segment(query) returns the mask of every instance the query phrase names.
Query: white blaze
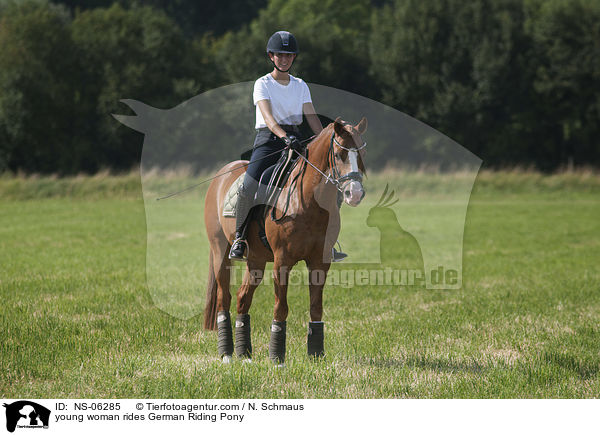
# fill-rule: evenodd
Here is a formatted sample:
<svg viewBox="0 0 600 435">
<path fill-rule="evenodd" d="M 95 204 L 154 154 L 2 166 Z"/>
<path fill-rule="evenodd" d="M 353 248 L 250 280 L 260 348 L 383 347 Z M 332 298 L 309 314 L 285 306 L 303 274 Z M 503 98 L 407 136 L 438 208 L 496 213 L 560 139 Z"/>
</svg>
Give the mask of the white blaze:
<svg viewBox="0 0 600 435">
<path fill-rule="evenodd" d="M 357 156 L 358 152 L 355 150 L 350 150 L 349 153 L 349 158 L 351 166 L 351 172 L 359 172 L 358 164 L 357 160 Z"/>
</svg>

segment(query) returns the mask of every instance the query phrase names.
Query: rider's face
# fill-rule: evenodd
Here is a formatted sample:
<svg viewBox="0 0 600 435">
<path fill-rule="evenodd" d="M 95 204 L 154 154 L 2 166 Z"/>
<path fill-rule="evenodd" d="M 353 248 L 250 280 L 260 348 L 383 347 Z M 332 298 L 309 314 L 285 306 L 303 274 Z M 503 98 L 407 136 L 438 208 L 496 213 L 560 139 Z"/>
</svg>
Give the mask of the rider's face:
<svg viewBox="0 0 600 435">
<path fill-rule="evenodd" d="M 296 56 L 295 54 L 285 53 L 268 53 L 271 59 L 280 70 L 287 71 L 291 66 Z"/>
</svg>

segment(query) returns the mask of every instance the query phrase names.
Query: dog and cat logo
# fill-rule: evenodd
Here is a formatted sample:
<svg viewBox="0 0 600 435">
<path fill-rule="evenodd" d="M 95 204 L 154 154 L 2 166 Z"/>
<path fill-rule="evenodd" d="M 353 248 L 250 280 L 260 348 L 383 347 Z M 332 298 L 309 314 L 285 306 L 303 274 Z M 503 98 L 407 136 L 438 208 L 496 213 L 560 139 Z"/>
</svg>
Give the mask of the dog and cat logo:
<svg viewBox="0 0 600 435">
<path fill-rule="evenodd" d="M 22 400 L 7 404 L 2 404 L 6 409 L 6 427 L 9 432 L 14 432 L 16 428 L 23 429 L 48 428 L 51 411 L 45 407 L 34 402 Z"/>
</svg>

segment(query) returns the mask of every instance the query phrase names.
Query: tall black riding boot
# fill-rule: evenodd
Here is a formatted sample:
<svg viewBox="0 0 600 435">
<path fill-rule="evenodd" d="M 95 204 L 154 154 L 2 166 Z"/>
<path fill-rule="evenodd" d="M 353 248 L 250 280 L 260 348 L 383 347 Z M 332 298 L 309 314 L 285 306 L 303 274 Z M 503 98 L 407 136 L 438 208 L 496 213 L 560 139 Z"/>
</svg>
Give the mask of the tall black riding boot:
<svg viewBox="0 0 600 435">
<path fill-rule="evenodd" d="M 250 190 L 249 190 L 243 183 L 238 192 L 238 196 L 236 208 L 236 234 L 229 255 L 229 259 L 238 260 L 243 261 L 247 243 L 246 240 L 246 229 L 250 212 L 253 205 L 253 196 Z"/>
</svg>

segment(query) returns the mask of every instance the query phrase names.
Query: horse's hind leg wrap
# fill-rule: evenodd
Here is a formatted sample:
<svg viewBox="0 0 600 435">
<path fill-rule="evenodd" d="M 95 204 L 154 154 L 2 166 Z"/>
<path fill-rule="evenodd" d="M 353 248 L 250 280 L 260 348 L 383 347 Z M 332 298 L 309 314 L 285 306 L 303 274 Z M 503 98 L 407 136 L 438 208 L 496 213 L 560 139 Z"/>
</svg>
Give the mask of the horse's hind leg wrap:
<svg viewBox="0 0 600 435">
<path fill-rule="evenodd" d="M 308 331 L 307 345 L 308 355 L 314 357 L 320 357 L 324 355 L 324 322 L 309 322 Z"/>
<path fill-rule="evenodd" d="M 269 357 L 274 363 L 281 364 L 285 361 L 286 343 L 286 321 L 275 321 L 274 319 L 271 328 L 271 333 L 269 345 Z"/>
<path fill-rule="evenodd" d="M 220 357 L 225 356 L 231 356 L 233 353 L 233 342 L 232 329 L 230 317 L 230 313 L 227 311 L 221 311 L 217 313 L 217 340 L 218 338 L 217 346 Z"/>
<path fill-rule="evenodd" d="M 249 314 L 238 314 L 235 325 L 235 351 L 237 356 L 241 358 L 251 358 L 252 353 L 251 338 L 251 333 L 250 318 Z"/>
</svg>

